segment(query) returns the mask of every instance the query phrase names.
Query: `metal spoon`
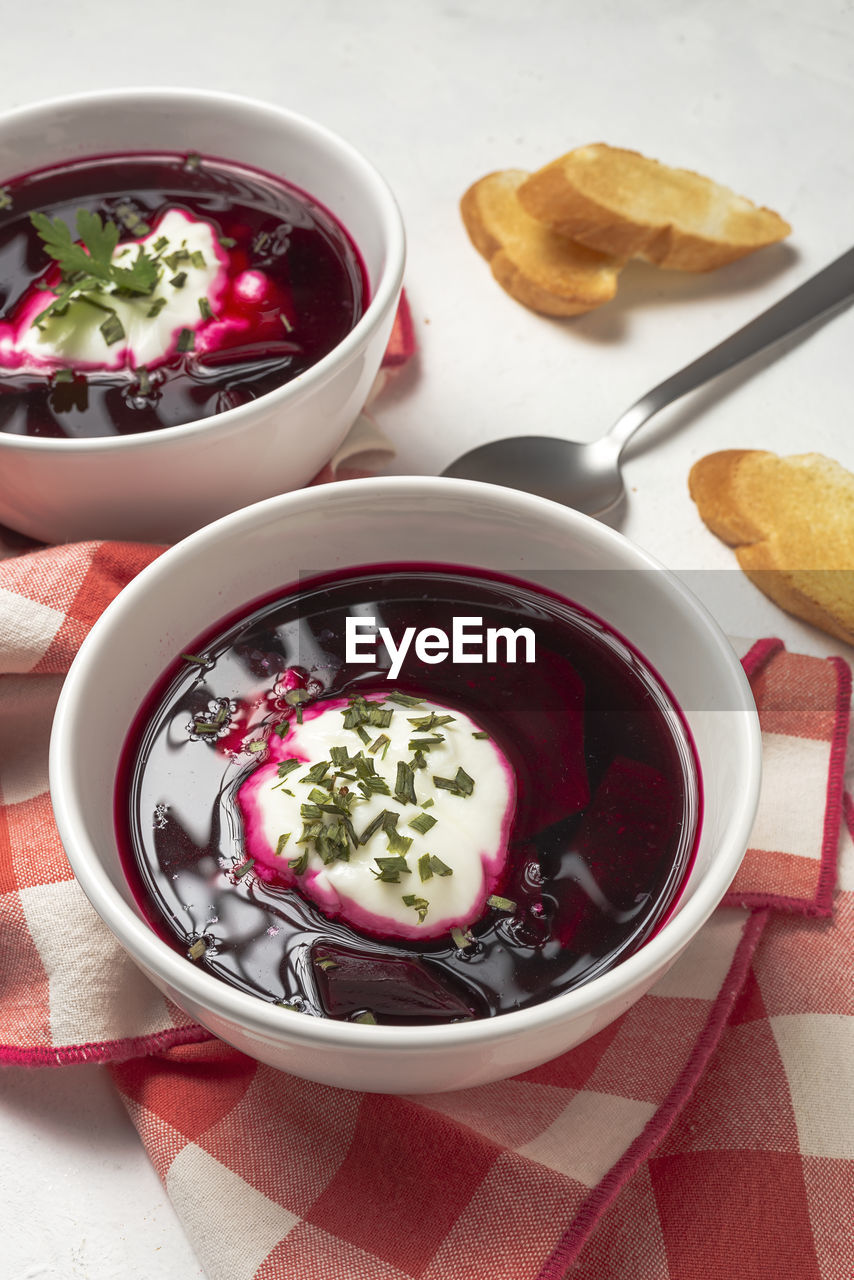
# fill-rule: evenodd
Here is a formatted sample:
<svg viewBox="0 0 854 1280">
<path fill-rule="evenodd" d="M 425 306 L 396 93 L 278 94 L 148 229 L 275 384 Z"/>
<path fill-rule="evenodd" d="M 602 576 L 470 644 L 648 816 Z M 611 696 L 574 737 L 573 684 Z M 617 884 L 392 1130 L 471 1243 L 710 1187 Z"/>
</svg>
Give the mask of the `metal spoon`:
<svg viewBox="0 0 854 1280">
<path fill-rule="evenodd" d="M 642 425 L 663 408 L 731 368 L 854 297 L 854 249 L 850 250 L 731 336 L 657 386 L 630 407 L 603 437 L 587 443 L 542 436 L 514 437 L 491 442 L 465 453 L 442 472 L 446 476 L 479 480 L 524 490 L 562 503 L 592 515 L 600 515 L 620 501 L 624 494 L 620 457 L 628 441 Z"/>
</svg>

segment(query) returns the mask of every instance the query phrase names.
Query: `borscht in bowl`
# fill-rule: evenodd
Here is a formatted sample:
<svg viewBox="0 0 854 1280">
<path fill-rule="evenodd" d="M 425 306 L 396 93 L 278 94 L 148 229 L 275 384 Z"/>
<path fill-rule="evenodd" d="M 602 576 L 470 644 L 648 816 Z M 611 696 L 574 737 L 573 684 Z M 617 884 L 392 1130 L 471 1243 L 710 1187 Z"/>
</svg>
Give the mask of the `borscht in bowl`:
<svg viewBox="0 0 854 1280">
<path fill-rule="evenodd" d="M 307 1015 L 395 1025 L 489 1017 L 527 1007 L 588 981 L 642 945 L 672 905 L 689 866 L 700 821 L 700 780 L 689 731 L 663 685 L 620 635 L 572 603 L 512 579 L 443 566 L 389 564 L 298 583 L 203 637 L 171 665 L 125 747 L 117 795 L 118 835 L 129 879 L 152 926 L 193 964 L 248 993 Z"/>
<path fill-rule="evenodd" d="M 404 239 L 399 212 L 385 181 L 363 157 L 336 135 L 292 112 L 228 95 L 177 90 L 134 90 L 82 95 L 0 116 L 0 522 L 44 541 L 108 538 L 173 541 L 217 517 L 261 498 L 307 484 L 333 455 L 366 402 L 391 331 L 402 282 Z"/>
<path fill-rule="evenodd" d="M 684 949 L 722 896 L 744 854 L 758 794 L 760 734 L 749 688 L 729 643 L 684 586 L 620 535 L 580 514 L 514 490 L 440 478 L 397 477 L 337 484 L 277 497 L 226 517 L 165 552 L 122 591 L 87 636 L 63 689 L 51 739 L 51 792 L 59 829 L 75 874 L 97 911 L 147 975 L 196 1021 L 260 1060 L 315 1080 L 351 1088 L 407 1093 L 465 1087 L 529 1069 L 599 1031 L 646 991 Z"/>
<path fill-rule="evenodd" d="M 79 160 L 16 178 L 0 187 L 0 278 L 4 300 L 0 316 L 0 431 L 22 435 L 71 438 L 134 434 L 203 419 L 250 402 L 298 376 L 332 350 L 355 327 L 370 299 L 360 255 L 343 227 L 311 197 L 271 175 L 195 153 L 184 155 L 118 155 Z"/>
</svg>

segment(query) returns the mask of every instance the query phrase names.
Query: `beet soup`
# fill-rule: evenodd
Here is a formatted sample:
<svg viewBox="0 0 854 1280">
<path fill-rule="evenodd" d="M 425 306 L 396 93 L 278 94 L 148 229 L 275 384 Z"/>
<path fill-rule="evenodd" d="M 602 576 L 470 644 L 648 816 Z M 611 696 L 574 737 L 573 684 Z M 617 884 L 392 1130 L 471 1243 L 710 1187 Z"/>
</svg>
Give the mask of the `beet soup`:
<svg viewBox="0 0 854 1280">
<path fill-rule="evenodd" d="M 361 257 L 345 231 L 324 207 L 283 180 L 230 162 L 194 155 L 141 154 L 86 158 L 10 180 L 0 190 L 0 430 L 14 434 L 72 438 L 135 434 L 198 420 L 241 406 L 293 379 L 328 354 L 356 325 L 369 301 Z"/>
<path fill-rule="evenodd" d="M 700 780 L 690 735 L 673 700 L 638 654 L 599 619 L 548 591 L 483 571 L 431 565 L 382 565 L 308 579 L 227 619 L 178 657 L 149 696 L 125 744 L 116 791 L 117 831 L 125 869 L 138 902 L 154 929 L 193 964 L 248 993 L 306 1015 L 388 1024 L 451 1022 L 519 1010 L 586 983 L 638 949 L 668 915 L 690 866 L 700 824 Z M 440 640 L 458 634 L 464 639 L 458 652 Z"/>
</svg>

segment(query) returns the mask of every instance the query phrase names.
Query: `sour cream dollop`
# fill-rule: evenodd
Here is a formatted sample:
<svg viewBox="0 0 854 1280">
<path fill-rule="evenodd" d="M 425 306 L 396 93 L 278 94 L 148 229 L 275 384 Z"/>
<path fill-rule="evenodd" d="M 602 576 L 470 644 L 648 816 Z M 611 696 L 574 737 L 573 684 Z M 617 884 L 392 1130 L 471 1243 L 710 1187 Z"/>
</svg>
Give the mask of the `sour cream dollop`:
<svg viewBox="0 0 854 1280">
<path fill-rule="evenodd" d="M 516 794 L 514 770 L 501 750 L 467 714 L 426 700 L 413 707 L 370 696 L 362 702 L 377 723 L 361 725 L 368 742 L 344 722 L 354 719 L 351 700 L 335 699 L 304 707 L 302 724 L 292 721 L 284 740 L 272 732 L 267 742 L 268 757 L 237 791 L 249 856 L 255 859 L 256 871 L 293 883 L 329 917 L 341 919 L 361 931 L 388 938 L 428 939 L 466 928 L 483 914 L 504 873 Z M 344 856 L 335 856 L 336 843 L 307 837 L 322 824 L 337 840 Z M 342 820 L 346 816 L 350 834 L 342 842 Z M 419 751 L 418 740 L 435 740 Z"/>
<path fill-rule="evenodd" d="M 141 296 L 124 296 L 110 292 L 97 299 L 113 310 L 126 336 L 110 344 L 101 329 L 108 313 L 81 299 L 72 300 L 63 315 L 46 317 L 38 327 L 33 321 L 50 303 L 52 294 L 44 287 L 31 287 L 17 306 L 13 321 L 0 325 L 0 356 L 7 367 L 28 368 L 48 374 L 59 367 L 78 369 L 82 372 L 156 366 L 175 352 L 183 329 L 195 335 L 203 328 L 214 328 L 201 300 L 206 299 L 211 314 L 218 316 L 227 281 L 229 257 L 218 241 L 215 226 L 206 220 L 194 218 L 180 208 L 167 211 L 145 237 L 118 243 L 111 260 L 121 266 L 131 264 L 140 246 L 161 263 L 160 277 L 152 293 Z M 41 280 L 44 285 L 58 278 L 58 268 L 51 266 Z M 166 259 L 177 253 L 181 259 L 170 266 Z M 207 344 L 194 341 L 194 349 L 203 349 Z"/>
</svg>

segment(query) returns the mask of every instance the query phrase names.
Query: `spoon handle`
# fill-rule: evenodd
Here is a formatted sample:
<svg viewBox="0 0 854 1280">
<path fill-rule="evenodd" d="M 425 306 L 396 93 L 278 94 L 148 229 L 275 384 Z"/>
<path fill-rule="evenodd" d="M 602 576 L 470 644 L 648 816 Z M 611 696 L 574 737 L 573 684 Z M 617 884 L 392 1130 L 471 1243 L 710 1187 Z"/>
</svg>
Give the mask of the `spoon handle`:
<svg viewBox="0 0 854 1280">
<path fill-rule="evenodd" d="M 790 334 L 808 322 L 837 307 L 854 297 L 854 247 L 729 337 L 648 392 L 620 417 L 605 437 L 622 447 L 651 416 L 691 391 Z"/>
</svg>

